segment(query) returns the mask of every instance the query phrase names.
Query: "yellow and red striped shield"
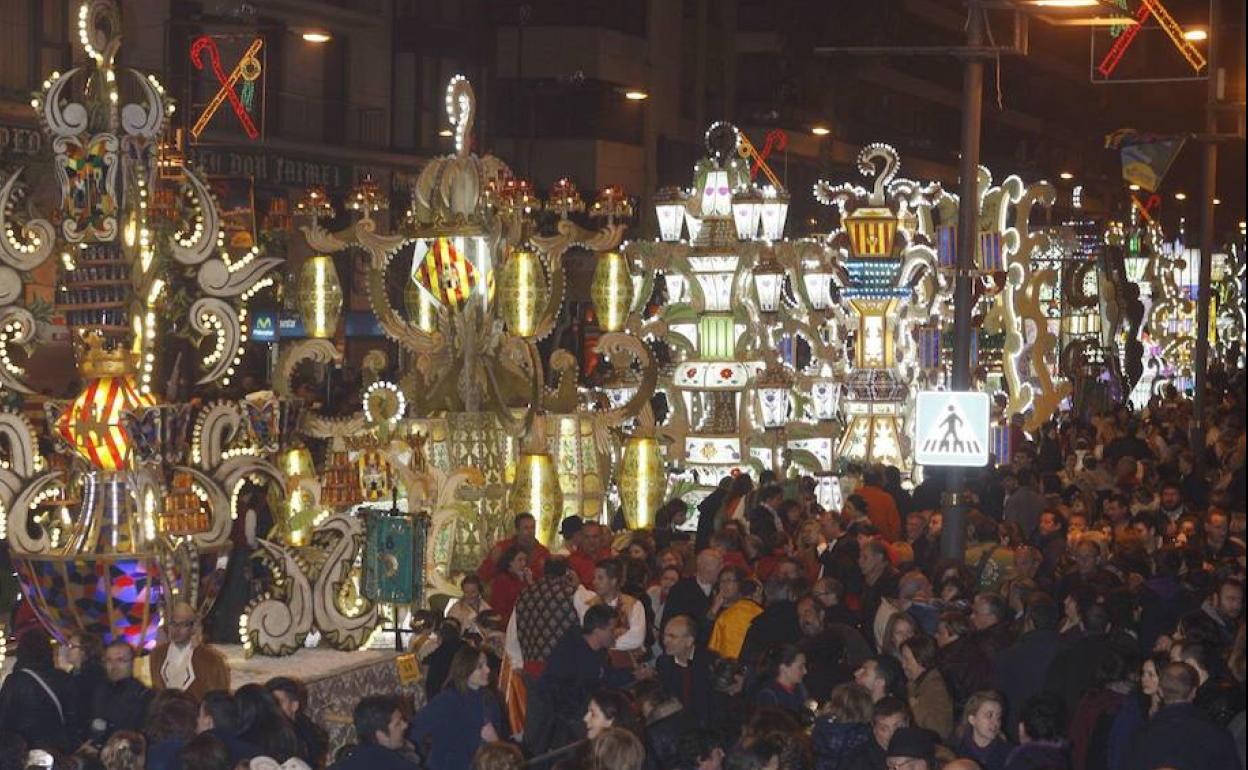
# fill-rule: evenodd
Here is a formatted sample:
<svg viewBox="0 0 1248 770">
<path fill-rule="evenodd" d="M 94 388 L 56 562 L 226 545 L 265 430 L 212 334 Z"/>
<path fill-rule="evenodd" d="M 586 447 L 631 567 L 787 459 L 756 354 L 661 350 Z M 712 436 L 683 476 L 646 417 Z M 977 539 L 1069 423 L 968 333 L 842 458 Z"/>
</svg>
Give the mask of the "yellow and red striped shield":
<svg viewBox="0 0 1248 770">
<path fill-rule="evenodd" d="M 462 307 L 471 295 L 479 280 L 475 266 L 464 252 L 463 239 L 438 237 L 431 244 L 423 243 L 417 245 L 416 258 L 419 263 L 414 269 L 414 278 L 427 289 L 437 301 L 454 309 Z"/>
<path fill-rule="evenodd" d="M 131 446 L 131 438 L 122 423 L 122 412 L 152 405 L 152 398 L 139 394 L 129 377 L 107 376 L 92 380 L 63 413 L 57 422 L 57 429 L 61 436 L 98 469 L 112 471 L 124 469 L 129 461 Z"/>
</svg>

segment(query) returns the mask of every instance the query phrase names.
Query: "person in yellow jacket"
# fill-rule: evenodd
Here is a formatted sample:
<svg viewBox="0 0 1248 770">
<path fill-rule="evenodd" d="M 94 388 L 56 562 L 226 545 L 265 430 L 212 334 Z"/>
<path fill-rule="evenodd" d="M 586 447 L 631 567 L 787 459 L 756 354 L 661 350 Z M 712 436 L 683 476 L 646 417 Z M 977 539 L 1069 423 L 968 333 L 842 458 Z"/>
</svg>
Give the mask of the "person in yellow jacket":
<svg viewBox="0 0 1248 770">
<path fill-rule="evenodd" d="M 763 612 L 762 606 L 763 590 L 758 582 L 748 577 L 744 569 L 737 566 L 724 567 L 719 576 L 717 594 L 711 610 L 718 610 L 708 645 L 709 649 L 726 659 L 738 659 L 749 628 L 754 619 Z"/>
</svg>

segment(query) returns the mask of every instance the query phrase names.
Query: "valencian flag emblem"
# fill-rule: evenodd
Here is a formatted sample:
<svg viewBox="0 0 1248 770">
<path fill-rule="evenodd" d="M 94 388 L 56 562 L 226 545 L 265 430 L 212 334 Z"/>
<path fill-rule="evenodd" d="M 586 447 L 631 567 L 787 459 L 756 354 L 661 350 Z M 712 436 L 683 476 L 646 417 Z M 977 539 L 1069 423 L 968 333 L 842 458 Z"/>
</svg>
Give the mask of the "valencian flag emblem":
<svg viewBox="0 0 1248 770">
<path fill-rule="evenodd" d="M 1156 192 L 1173 162 L 1185 143 L 1184 137 L 1164 136 L 1140 133 L 1132 129 L 1120 129 L 1106 136 L 1105 147 L 1112 149 L 1118 149 L 1120 153 L 1123 179 L 1130 183 L 1137 184 L 1146 191 Z"/>
<path fill-rule="evenodd" d="M 431 242 L 418 243 L 415 255 L 414 278 L 439 302 L 456 310 L 462 307 L 480 283 L 481 277 L 477 268 L 464 252 L 464 239 L 440 237 Z"/>
</svg>

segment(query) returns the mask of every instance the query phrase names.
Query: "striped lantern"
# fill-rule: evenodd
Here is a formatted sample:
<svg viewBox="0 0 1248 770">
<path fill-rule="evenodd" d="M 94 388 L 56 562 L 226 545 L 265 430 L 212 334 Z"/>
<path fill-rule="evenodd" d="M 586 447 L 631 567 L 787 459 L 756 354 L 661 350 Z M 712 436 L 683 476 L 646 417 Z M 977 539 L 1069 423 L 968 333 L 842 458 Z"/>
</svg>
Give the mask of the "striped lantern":
<svg viewBox="0 0 1248 770">
<path fill-rule="evenodd" d="M 332 257 L 318 254 L 306 260 L 301 271 L 298 287 L 298 300 L 305 331 L 309 337 L 325 339 L 334 336 L 341 316 L 343 304 L 343 291 Z"/>
<path fill-rule="evenodd" d="M 892 255 L 898 224 L 898 218 L 890 209 L 878 207 L 860 208 L 844 218 L 844 227 L 849 236 L 853 256 L 862 257 L 886 257 Z"/>
<path fill-rule="evenodd" d="M 999 231 L 979 232 L 979 251 L 978 256 L 981 269 L 995 272 L 1005 270 L 1002 235 Z"/>
<path fill-rule="evenodd" d="M 57 431 L 76 451 L 96 468 L 105 471 L 116 471 L 125 469 L 129 462 L 132 446 L 131 438 L 123 422 L 122 413 L 153 405 L 151 397 L 139 393 L 131 377 L 123 375 L 110 375 L 93 379 L 63 413 L 57 422 Z"/>
<path fill-rule="evenodd" d="M 548 286 L 540 259 L 536 253 L 525 248 L 512 253 L 502 271 L 500 301 L 501 316 L 509 331 L 516 336 L 529 337 L 536 333 L 543 308 L 543 302 L 548 292 Z"/>
<path fill-rule="evenodd" d="M 936 236 L 936 249 L 938 256 L 938 260 L 940 268 L 956 268 L 957 256 L 957 234 L 956 225 L 946 225 L 937 229 Z"/>
<path fill-rule="evenodd" d="M 932 327 L 921 327 L 916 330 L 918 353 L 921 366 L 925 369 L 936 369 L 941 368 L 943 364 L 942 358 L 941 329 Z"/>
<path fill-rule="evenodd" d="M 628 263 L 620 253 L 615 251 L 599 253 L 591 285 L 590 294 L 600 325 L 605 332 L 618 332 L 624 328 L 633 300 L 633 285 Z"/>
<path fill-rule="evenodd" d="M 641 529 L 653 526 L 657 510 L 662 505 L 667 486 L 667 480 L 660 448 L 657 440 L 653 437 L 633 436 L 625 441 L 618 482 L 622 509 L 627 526 L 631 529 Z"/>
<path fill-rule="evenodd" d="M 1009 423 L 999 423 L 990 425 L 990 444 L 989 451 L 994 456 L 999 464 L 1008 464 L 1011 460 L 1010 434 L 1011 434 Z"/>
</svg>

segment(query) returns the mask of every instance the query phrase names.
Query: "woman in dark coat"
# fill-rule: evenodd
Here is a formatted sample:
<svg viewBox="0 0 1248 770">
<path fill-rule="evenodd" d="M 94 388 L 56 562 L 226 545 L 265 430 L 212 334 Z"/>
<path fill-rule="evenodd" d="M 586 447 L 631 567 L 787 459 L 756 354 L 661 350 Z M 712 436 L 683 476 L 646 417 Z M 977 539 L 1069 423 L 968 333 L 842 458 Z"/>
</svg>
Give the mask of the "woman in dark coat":
<svg viewBox="0 0 1248 770">
<path fill-rule="evenodd" d="M 78 703 L 72 677 L 54 666 L 51 639 L 42 628 L 28 630 L 19 638 L 14 669 L 0 687 L 0 730 L 16 733 L 26 741 L 30 749 L 43 749 L 69 754 L 78 747 L 74 726 L 78 724 Z"/>
<path fill-rule="evenodd" d="M 843 683 L 833 689 L 827 704 L 816 718 L 811 735 L 811 740 L 817 770 L 840 770 L 848 756 L 856 749 L 872 739 L 871 717 L 873 704 L 869 693 L 857 683 Z"/>
</svg>

